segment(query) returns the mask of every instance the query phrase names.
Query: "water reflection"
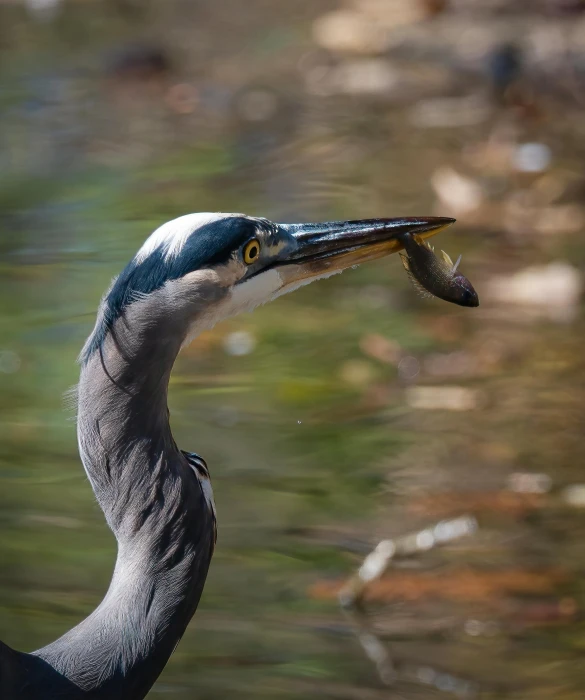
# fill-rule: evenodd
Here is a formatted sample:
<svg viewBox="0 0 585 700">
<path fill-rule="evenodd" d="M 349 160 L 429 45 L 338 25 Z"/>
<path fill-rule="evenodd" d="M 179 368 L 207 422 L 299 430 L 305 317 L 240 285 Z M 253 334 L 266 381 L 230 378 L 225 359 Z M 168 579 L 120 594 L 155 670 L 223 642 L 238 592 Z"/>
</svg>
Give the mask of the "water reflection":
<svg viewBox="0 0 585 700">
<path fill-rule="evenodd" d="M 445 233 L 440 247 L 460 251 L 483 304 L 475 313 L 415 297 L 397 260 L 388 260 L 309 287 L 203 335 L 181 355 L 170 386 L 173 426 L 179 445 L 205 455 L 212 472 L 220 521 L 218 546 L 201 608 L 152 696 L 353 698 L 436 697 L 576 698 L 585 690 L 582 663 L 583 451 L 584 369 L 582 348 L 583 182 L 581 154 L 583 21 L 579 3 L 536 2 L 529 17 L 513 3 L 362 2 L 273 4 L 224 0 L 212 3 L 54 3 L 41 15 L 16 3 L 0 4 L 0 214 L 2 265 L 0 280 L 0 494 L 4 536 L 0 545 L 0 637 L 17 648 L 32 649 L 54 638 L 94 608 L 108 587 L 115 546 L 79 465 L 72 418 L 60 398 L 76 380 L 75 361 L 104 288 L 150 231 L 166 219 L 195 210 L 239 211 L 292 220 L 411 214 L 455 215 L 460 223 Z M 345 620 L 336 600 L 338 590 L 376 544 L 466 513 L 479 521 L 477 534 L 399 563 L 367 589 L 367 627 Z"/>
</svg>

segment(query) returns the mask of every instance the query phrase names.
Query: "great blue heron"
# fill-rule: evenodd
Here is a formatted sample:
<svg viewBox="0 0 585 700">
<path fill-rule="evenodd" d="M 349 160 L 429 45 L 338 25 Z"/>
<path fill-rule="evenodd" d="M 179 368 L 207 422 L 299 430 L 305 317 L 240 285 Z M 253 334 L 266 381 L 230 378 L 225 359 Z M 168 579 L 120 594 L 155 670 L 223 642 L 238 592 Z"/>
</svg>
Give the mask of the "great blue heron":
<svg viewBox="0 0 585 700">
<path fill-rule="evenodd" d="M 146 696 L 181 638 L 200 600 L 216 539 L 215 507 L 205 460 L 178 448 L 170 431 L 167 398 L 169 376 L 180 348 L 197 334 L 225 318 L 253 308 L 312 281 L 335 274 L 352 265 L 379 258 L 401 249 L 400 237 L 414 232 L 426 239 L 454 221 L 444 218 L 377 219 L 309 224 L 281 224 L 239 214 L 198 213 L 184 216 L 162 225 L 148 239 L 107 292 L 100 305 L 96 325 L 81 353 L 77 427 L 80 455 L 96 498 L 118 543 L 118 555 L 109 589 L 98 609 L 59 639 L 31 654 L 18 652 L 0 643 L 0 697 L 4 700 L 75 700 L 82 698 L 110 700 L 138 700 Z"/>
</svg>

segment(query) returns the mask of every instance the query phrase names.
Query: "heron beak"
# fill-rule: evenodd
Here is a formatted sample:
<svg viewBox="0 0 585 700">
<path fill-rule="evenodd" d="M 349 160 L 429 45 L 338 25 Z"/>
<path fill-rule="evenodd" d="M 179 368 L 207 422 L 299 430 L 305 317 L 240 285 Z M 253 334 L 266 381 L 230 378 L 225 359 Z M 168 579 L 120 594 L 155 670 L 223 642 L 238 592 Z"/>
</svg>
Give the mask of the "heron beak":
<svg viewBox="0 0 585 700">
<path fill-rule="evenodd" d="M 292 235 L 296 245 L 289 249 L 278 264 L 278 268 L 285 284 L 300 284 L 341 271 L 349 267 L 380 258 L 404 249 L 400 239 L 406 234 L 416 234 L 425 239 L 435 235 L 445 228 L 454 223 L 455 219 L 442 217 L 373 219 L 302 224 L 279 224 L 280 228 Z"/>
</svg>

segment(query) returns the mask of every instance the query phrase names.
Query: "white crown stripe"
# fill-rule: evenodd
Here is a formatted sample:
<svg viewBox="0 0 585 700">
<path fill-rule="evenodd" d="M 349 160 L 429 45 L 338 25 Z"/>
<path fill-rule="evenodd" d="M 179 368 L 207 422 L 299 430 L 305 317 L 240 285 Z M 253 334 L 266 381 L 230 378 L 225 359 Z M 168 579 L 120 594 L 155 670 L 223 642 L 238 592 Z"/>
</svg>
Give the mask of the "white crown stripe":
<svg viewBox="0 0 585 700">
<path fill-rule="evenodd" d="M 165 223 L 153 232 L 138 251 L 134 259 L 135 263 L 142 263 L 154 252 L 160 248 L 164 249 L 164 257 L 167 262 L 177 257 L 191 235 L 204 226 L 226 218 L 241 216 L 243 215 L 235 213 L 219 213 L 204 212 L 185 215 Z"/>
</svg>

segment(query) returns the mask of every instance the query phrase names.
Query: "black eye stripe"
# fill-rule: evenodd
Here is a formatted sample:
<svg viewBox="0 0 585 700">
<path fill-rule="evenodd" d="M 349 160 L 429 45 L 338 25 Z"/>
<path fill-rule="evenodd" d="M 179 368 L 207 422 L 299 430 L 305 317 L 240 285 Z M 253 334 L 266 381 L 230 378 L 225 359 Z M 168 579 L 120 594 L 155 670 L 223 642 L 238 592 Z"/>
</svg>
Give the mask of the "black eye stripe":
<svg viewBox="0 0 585 700">
<path fill-rule="evenodd" d="M 260 251 L 260 243 L 252 236 L 259 230 L 265 231 L 266 226 L 260 222 L 245 217 L 231 216 L 196 228 L 181 249 L 178 255 L 167 258 L 163 244 L 152 251 L 146 259 L 138 261 L 134 257 L 115 281 L 108 293 L 102 307 L 102 311 L 95 329 L 83 352 L 82 363 L 86 363 L 92 353 L 100 347 L 116 320 L 121 317 L 127 306 L 141 296 L 162 288 L 167 281 L 178 279 L 196 269 L 227 263 L 235 251 L 240 250 L 245 241 L 256 240 L 258 246 L 258 250 L 251 262 L 255 261 Z"/>
</svg>

